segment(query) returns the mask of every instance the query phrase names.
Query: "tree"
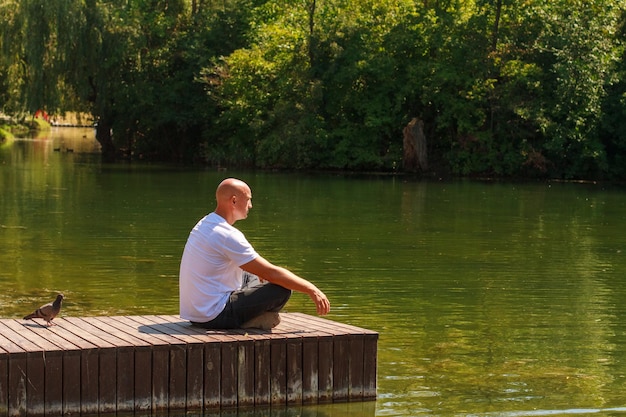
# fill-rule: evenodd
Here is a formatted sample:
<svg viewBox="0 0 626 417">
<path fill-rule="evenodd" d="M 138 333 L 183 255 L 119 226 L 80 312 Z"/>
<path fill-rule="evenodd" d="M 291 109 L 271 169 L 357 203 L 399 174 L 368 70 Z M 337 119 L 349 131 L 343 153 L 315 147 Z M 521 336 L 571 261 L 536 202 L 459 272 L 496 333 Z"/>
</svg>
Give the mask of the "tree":
<svg viewBox="0 0 626 417">
<path fill-rule="evenodd" d="M 619 32 L 626 10 L 622 1 L 471 0 L 408 1 L 332 0 L 51 0 L 44 5 L 37 0 L 0 0 L 1 26 L 0 91 L 4 109 L 33 111 L 42 107 L 50 111 L 79 110 L 91 112 L 98 123 L 97 135 L 105 160 L 112 160 L 121 149 L 130 157 L 270 167 L 369 170 L 396 170 L 402 159 L 402 129 L 415 117 L 423 121 L 430 169 L 464 175 L 547 176 L 566 178 L 618 175 L 626 150 L 619 116 L 624 114 L 623 32 Z"/>
<path fill-rule="evenodd" d="M 13 1 L 6 0 L 1 3 L 4 23 L 2 35 L 3 59 L 0 71 L 7 74 L 6 85 L 14 88 L 6 94 L 13 97 L 14 110 L 22 109 L 31 113 L 42 107 L 50 113 L 61 113 L 68 110 L 90 111 L 97 123 L 96 137 L 102 146 L 102 154 L 105 161 L 114 161 L 118 149 L 123 148 L 129 154 L 142 154 L 154 159 L 160 158 L 177 159 L 192 158 L 199 145 L 200 139 L 182 140 L 178 138 L 199 138 L 212 118 L 214 105 L 195 80 L 204 66 L 219 53 L 228 53 L 243 40 L 241 26 L 224 10 L 236 10 L 248 2 L 226 2 L 213 6 L 204 1 L 189 2 L 185 0 L 52 0 L 46 3 L 36 0 Z M 224 17 L 230 29 L 220 36 L 214 36 L 219 22 L 218 17 Z"/>
<path fill-rule="evenodd" d="M 257 29 L 251 47 L 239 50 L 227 57 L 220 73 L 224 75 L 220 93 L 226 108 L 226 120 L 245 120 L 244 124 L 249 126 L 238 140 L 254 137 L 255 160 L 258 165 L 280 167 L 369 169 L 382 167 L 393 137 L 397 138 L 396 161 L 401 159 L 401 124 L 395 109 L 392 75 L 393 69 L 386 64 L 390 57 L 383 45 L 385 35 L 410 7 L 410 2 L 347 2 L 337 1 L 296 3 L 280 1 L 271 1 L 256 10 Z"/>
<path fill-rule="evenodd" d="M 3 66 L 7 75 L 6 81 L 11 87 L 11 103 L 14 110 L 23 109 L 32 113 L 43 108 L 54 109 L 59 108 L 65 100 L 62 92 L 56 87 L 61 83 L 66 61 L 66 55 L 56 55 L 59 45 L 68 46 L 71 41 L 74 27 L 58 21 L 59 17 L 69 16 L 69 18 L 75 17 L 76 9 L 75 2 L 58 0 L 52 4 L 53 8 L 48 8 L 46 3 L 33 0 L 16 1 L 4 0 L 1 5 L 3 14 L 2 37 Z"/>
<path fill-rule="evenodd" d="M 619 48 L 615 35 L 617 19 L 624 7 L 618 2 L 510 2 L 477 2 L 475 10 L 468 10 L 464 19 L 462 10 L 445 9 L 456 14 L 446 21 L 452 25 L 444 29 L 442 23 L 434 26 L 436 43 L 432 77 L 426 81 L 428 99 L 438 127 L 435 137 L 449 140 L 450 150 L 445 157 L 454 171 L 465 175 L 474 173 L 504 175 L 547 175 L 569 178 L 577 176 L 601 175 L 607 171 L 606 155 L 596 133 L 601 113 L 600 106 Z"/>
<path fill-rule="evenodd" d="M 516 42 L 508 49 L 519 51 L 516 55 L 504 55 L 504 66 L 509 84 L 518 86 L 513 91 L 525 101 L 515 100 L 517 104 L 515 112 L 536 128 L 534 149 L 544 160 L 548 175 L 568 178 L 583 176 L 603 176 L 608 170 L 606 152 L 598 136 L 598 129 L 602 114 L 601 107 L 620 48 L 615 35 L 619 16 L 625 8 L 620 2 L 590 1 L 557 1 L 543 4 L 539 2 L 518 7 L 518 12 L 523 18 L 523 27 L 519 25 Z"/>
</svg>

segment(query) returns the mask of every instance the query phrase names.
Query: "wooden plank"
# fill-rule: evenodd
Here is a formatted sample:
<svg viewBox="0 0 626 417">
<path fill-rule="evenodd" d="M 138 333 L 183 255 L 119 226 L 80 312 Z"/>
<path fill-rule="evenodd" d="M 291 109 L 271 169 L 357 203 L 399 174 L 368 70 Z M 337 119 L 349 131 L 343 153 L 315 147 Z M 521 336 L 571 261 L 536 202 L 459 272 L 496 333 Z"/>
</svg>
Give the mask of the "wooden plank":
<svg viewBox="0 0 626 417">
<path fill-rule="evenodd" d="M 175 316 L 154 316 L 154 320 L 159 320 L 159 330 L 177 338 L 185 343 L 198 343 L 203 344 L 215 342 L 219 343 L 238 340 L 238 335 L 235 331 L 211 330 L 204 329 L 200 327 L 194 326 L 187 322 L 181 321 Z"/>
<path fill-rule="evenodd" d="M 172 339 L 152 329 L 140 319 L 134 316 L 128 316 L 124 317 L 118 317 L 117 320 L 127 325 L 130 329 L 135 328 L 137 331 L 136 335 L 145 340 L 149 340 L 152 345 L 152 360 L 151 367 L 152 371 L 151 402 L 151 410 L 157 412 L 167 410 L 169 405 L 170 352 L 171 346 L 169 343 Z M 177 340 L 174 340 L 175 343 L 183 343 Z"/>
<path fill-rule="evenodd" d="M 31 352 L 43 352 L 43 349 L 37 344 L 30 339 L 28 333 L 22 331 L 23 329 L 16 331 L 12 329 L 15 323 L 14 320 L 2 320 L 0 323 L 0 333 L 7 339 L 7 343 L 2 348 L 7 350 L 10 349 L 18 351 Z"/>
<path fill-rule="evenodd" d="M 254 393 L 255 383 L 254 379 L 255 375 L 255 371 L 254 342 L 252 338 L 246 338 L 238 341 L 237 364 L 237 407 L 249 407 L 254 406 L 255 402 L 255 391 Z"/>
<path fill-rule="evenodd" d="M 140 324 L 128 316 L 116 316 L 106 319 L 108 324 L 122 332 L 118 337 L 123 337 L 135 346 L 135 375 L 134 379 L 135 399 L 135 411 L 162 410 L 166 409 L 168 404 L 168 386 L 167 381 L 169 377 L 169 347 L 159 338 L 147 333 L 143 333 L 139 331 Z M 136 345 L 144 345 L 142 349 Z"/>
<path fill-rule="evenodd" d="M 134 316 L 118 316 L 109 318 L 108 324 L 116 328 L 126 334 L 126 339 L 132 338 L 131 343 L 142 343 L 150 346 L 150 354 L 148 358 L 144 355 L 138 356 L 139 351 L 135 347 L 135 410 L 151 410 L 155 411 L 166 410 L 169 406 L 170 397 L 169 393 L 170 351 L 170 343 L 181 344 L 181 341 L 167 336 L 149 327 L 149 322 Z M 118 337 L 124 337 L 121 333 Z"/>
<path fill-rule="evenodd" d="M 117 377 L 115 391 L 115 412 L 131 412 L 135 410 L 135 349 L 131 347 L 119 347 L 116 351 L 116 375 Z"/>
<path fill-rule="evenodd" d="M 26 390 L 27 361 L 26 352 L 12 352 L 8 365 L 8 416 L 26 416 L 26 405 L 27 401 Z"/>
<path fill-rule="evenodd" d="M 12 328 L 13 320 L 5 320 L 0 325 L 0 333 L 15 344 L 21 347 L 25 352 L 25 360 L 20 358 L 20 360 L 10 367 L 9 372 L 15 373 L 19 372 L 19 374 L 10 375 L 9 384 L 16 384 L 17 390 L 13 392 L 13 405 L 10 397 L 9 412 L 10 415 L 26 415 L 24 414 L 41 415 L 44 413 L 45 373 L 44 350 L 38 345 L 28 338 L 29 334 L 21 331 L 16 332 Z"/>
<path fill-rule="evenodd" d="M 128 323 L 125 317 L 95 317 L 90 319 L 94 325 L 128 343 L 132 348 L 132 359 L 123 353 L 124 357 L 120 360 L 128 362 L 128 369 L 134 372 L 124 372 L 121 378 L 118 371 L 117 403 L 118 411 L 148 411 L 152 409 L 152 348 L 154 340 L 147 341 L 139 337 L 134 321 Z M 118 357 L 118 370 L 122 366 Z"/>
<path fill-rule="evenodd" d="M 378 334 L 373 335 L 364 335 L 364 366 L 363 377 L 364 383 L 363 392 L 363 399 L 366 400 L 376 399 L 377 393 L 377 350 Z"/>
<path fill-rule="evenodd" d="M 207 334 L 207 330 L 193 325 L 174 316 L 166 315 L 155 315 L 153 316 L 142 316 L 143 319 L 148 321 L 152 324 L 152 329 L 164 334 L 171 336 L 188 343 L 201 343 L 211 339 L 211 336 Z"/>
<path fill-rule="evenodd" d="M 343 361 L 334 371 L 334 378 L 339 377 L 339 385 L 334 384 L 333 400 L 344 400 L 345 374 L 344 367 L 347 363 L 347 398 L 351 400 L 359 400 L 375 398 L 376 394 L 377 360 L 376 362 L 378 333 L 370 330 L 361 328 L 343 323 L 339 323 L 298 313 L 289 314 L 288 321 L 297 322 L 312 328 L 322 328 L 339 341 L 347 336 L 349 340 L 348 345 L 349 353 L 346 357 L 348 361 Z M 341 359 L 345 355 L 340 352 L 337 357 Z M 347 349 L 344 344 L 337 349 Z"/>
<path fill-rule="evenodd" d="M 276 376 L 280 378 L 276 381 L 272 381 L 272 386 L 278 381 L 278 385 L 274 391 L 272 398 L 272 403 L 298 404 L 302 404 L 303 400 L 303 335 L 305 333 L 301 328 L 297 328 L 282 320 L 281 324 L 275 328 L 266 336 L 273 340 L 284 340 L 279 343 L 285 345 L 279 347 L 281 351 L 284 350 L 284 359 L 280 364 L 281 368 Z M 274 377 L 275 368 L 271 368 L 271 372 Z"/>
<path fill-rule="evenodd" d="M 303 396 L 302 381 L 302 347 L 304 331 L 292 328 L 288 323 L 282 323 L 270 331 L 255 330 L 259 334 L 253 335 L 252 330 L 248 336 L 259 337 L 269 341 L 269 366 L 268 370 L 269 374 L 269 403 L 273 405 L 296 404 L 301 404 Z M 267 349 L 261 345 L 259 349 Z"/>
<path fill-rule="evenodd" d="M 202 381 L 203 357 L 203 350 L 198 348 L 202 344 L 195 336 L 186 334 L 185 329 L 179 326 L 179 323 L 168 321 L 158 316 L 144 316 L 143 319 L 150 322 L 152 328 L 159 331 L 176 339 L 176 344 L 174 349 L 170 351 L 170 377 L 169 408 L 184 409 L 188 407 L 200 407 L 202 403 L 202 390 L 199 382 Z"/>
<path fill-rule="evenodd" d="M 144 412 L 152 409 L 152 352 L 151 348 L 143 349 L 139 350 L 135 347 L 134 364 L 134 383 L 133 387 L 134 391 L 134 412 Z"/>
<path fill-rule="evenodd" d="M 173 345 L 170 349 L 170 353 L 169 357 L 170 363 L 169 379 L 168 383 L 169 387 L 168 397 L 168 409 L 185 409 L 187 400 L 186 392 L 187 388 L 187 350 L 185 345 Z"/>
<path fill-rule="evenodd" d="M 166 331 L 187 343 L 187 362 L 186 367 L 187 371 L 186 380 L 186 410 L 202 409 L 203 404 L 204 386 L 204 370 L 205 366 L 213 367 L 214 363 L 205 363 L 204 354 L 205 356 L 205 343 L 217 344 L 219 349 L 219 340 L 211 337 L 207 337 L 206 330 L 201 331 L 197 328 L 193 328 L 188 322 L 183 322 L 178 316 L 158 316 L 154 319 L 160 321 Z M 219 404 L 219 390 L 212 394 L 216 398 Z"/>
<path fill-rule="evenodd" d="M 109 334 L 114 336 L 120 340 L 124 340 L 128 345 L 119 345 L 116 350 L 116 374 L 115 407 L 117 412 L 128 411 L 135 411 L 136 399 L 140 403 L 144 405 L 147 397 L 149 403 L 142 408 L 143 410 L 150 409 L 150 390 L 151 384 L 149 380 L 146 382 L 147 390 L 135 392 L 136 384 L 135 378 L 136 370 L 141 375 L 149 374 L 151 370 L 148 368 L 142 367 L 137 370 L 135 364 L 136 357 L 143 356 L 145 361 L 150 364 L 151 358 L 150 346 L 146 346 L 145 342 L 111 325 L 112 318 L 104 317 L 92 317 L 87 319 L 90 324 Z"/>
<path fill-rule="evenodd" d="M 138 337 L 129 329 L 122 325 L 115 326 L 119 324 L 116 317 L 106 316 L 102 316 L 100 317 L 94 317 L 84 318 L 85 321 L 108 335 L 115 337 L 116 338 L 111 341 L 118 346 L 137 347 L 144 347 L 151 344 Z"/>
<path fill-rule="evenodd" d="M 26 415 L 43 415 L 45 411 L 45 354 L 41 351 L 34 351 L 32 352 L 27 352 L 26 369 L 26 373 L 28 380 L 26 386 Z"/>
<path fill-rule="evenodd" d="M 0 320 L 0 417 L 72 414 L 82 414 L 140 411 L 157 414 L 170 410 L 210 410 L 269 405 L 306 404 L 374 399 L 376 394 L 378 332 L 298 313 L 284 313 L 280 326 L 268 331 L 255 329 L 239 330 L 208 330 L 196 327 L 174 315 L 123 316 L 111 317 L 67 317 L 55 320 L 56 326 L 49 327 L 8 319 Z"/>
<path fill-rule="evenodd" d="M 348 400 L 349 390 L 349 369 L 350 365 L 349 348 L 350 341 L 349 336 L 336 334 L 333 338 L 333 402 L 340 402 Z"/>
<path fill-rule="evenodd" d="M 74 350 L 65 351 L 63 357 L 63 374 L 62 378 L 63 394 L 62 408 L 64 415 L 79 414 L 81 410 L 81 390 L 83 385 L 81 379 L 81 366 L 83 361 L 83 357 L 88 351 L 92 351 L 92 349 L 78 351 Z"/>
<path fill-rule="evenodd" d="M 117 347 L 114 349 L 100 349 L 99 354 L 99 362 L 98 399 L 98 413 L 111 413 L 116 411 L 117 407 L 117 384 L 118 378 L 117 355 L 120 349 L 127 347 Z"/>
<path fill-rule="evenodd" d="M 26 377 L 26 351 L 16 343 L 4 336 L 5 332 L 4 327 L 0 325 L 0 373 L 0 407 L 0 416 L 22 416 L 26 414 Z"/>
<path fill-rule="evenodd" d="M 328 403 L 333 401 L 334 373 L 333 336 L 338 332 L 328 331 L 333 323 L 327 320 L 320 322 L 312 322 L 307 320 L 307 316 L 299 316 L 291 313 L 283 316 L 283 321 L 285 329 L 294 333 L 302 334 L 311 346 L 303 347 L 303 367 L 303 402 L 312 403 Z"/>
<path fill-rule="evenodd" d="M 23 353 L 24 349 L 9 339 L 3 336 L 2 332 L 0 332 L 0 354 L 9 356 L 14 353 Z"/>
<path fill-rule="evenodd" d="M 28 414 L 38 414 L 43 406 L 43 412 L 47 414 L 61 414 L 63 410 L 63 351 L 64 347 L 76 349 L 76 346 L 50 332 L 48 326 L 43 326 L 29 322 L 25 323 L 14 320 L 6 320 L 2 323 L 14 331 L 21 334 L 44 350 L 43 358 L 44 374 L 44 379 L 41 388 L 43 392 L 43 405 L 38 405 L 34 402 L 40 400 L 38 395 L 33 396 L 26 390 L 29 397 L 27 411 Z"/>
<path fill-rule="evenodd" d="M 286 403 L 287 395 L 287 377 L 286 372 L 287 366 L 286 362 L 287 348 L 287 342 L 285 338 L 272 338 L 270 341 L 270 392 L 271 396 L 270 400 L 272 405 L 280 405 Z"/>
<path fill-rule="evenodd" d="M 114 393 L 111 384 L 103 384 L 98 381 L 98 393 L 99 399 L 98 410 L 103 411 L 134 411 L 133 372 L 127 372 L 133 368 L 133 349 L 127 346 L 120 346 L 108 354 L 99 351 L 98 360 L 100 369 L 105 369 L 104 376 L 101 371 L 98 379 L 106 379 L 113 378 L 113 369 L 117 379 Z M 75 413 L 80 411 L 80 379 L 76 376 L 80 375 L 80 355 L 70 353 L 70 349 L 79 349 L 76 345 L 69 340 L 61 337 L 61 333 L 56 334 L 49 331 L 42 331 L 39 327 L 39 333 L 64 349 L 63 376 L 63 384 L 58 385 L 63 388 L 63 411 Z M 90 325 L 95 326 L 100 330 L 108 335 L 116 335 L 115 329 L 92 318 L 83 318 L 82 321 Z M 85 335 L 84 331 L 90 331 L 83 326 L 75 328 L 73 334 Z M 100 387 L 110 386 L 110 391 L 103 397 Z M 109 343 L 119 344 L 120 337 L 115 339 L 108 339 Z M 65 324 L 70 326 L 71 320 L 67 320 Z M 37 328 L 34 327 L 30 329 L 36 332 Z"/>
<path fill-rule="evenodd" d="M 117 349 L 121 347 L 128 347 L 129 343 L 98 327 L 88 318 L 82 318 L 66 317 L 65 319 L 76 327 L 77 332 L 88 334 L 90 338 L 98 347 L 97 355 L 98 367 L 97 380 L 93 383 L 97 386 L 97 390 L 93 387 L 97 394 L 97 399 L 94 400 L 91 393 L 90 397 L 92 404 L 84 405 L 83 409 L 96 407 L 96 410 L 100 413 L 114 412 L 117 408 Z"/>
<path fill-rule="evenodd" d="M 270 404 L 271 400 L 271 347 L 271 342 L 269 338 L 265 337 L 255 340 L 255 365 L 255 405 L 259 406 Z"/>
<path fill-rule="evenodd" d="M 379 335 L 376 331 L 371 330 L 340 322 L 338 322 L 322 318 L 301 313 L 289 313 L 288 320 L 296 320 L 302 323 L 306 323 L 307 328 L 314 328 L 324 330 L 339 331 L 344 334 L 358 334 Z"/>
<path fill-rule="evenodd" d="M 120 346 L 128 346 L 128 343 L 112 334 L 97 327 L 93 323 L 89 318 L 69 317 L 65 317 L 64 319 L 73 326 L 72 332 L 80 337 L 85 338 L 95 345 L 100 349 L 105 349 L 114 348 Z"/>
<path fill-rule="evenodd" d="M 152 352 L 152 411 L 155 412 L 167 410 L 169 399 L 169 388 L 168 384 L 169 374 L 169 346 L 165 345 L 154 345 Z"/>
<path fill-rule="evenodd" d="M 45 376 L 44 385 L 44 408 L 45 414 L 58 415 L 63 413 L 63 352 L 59 351 L 57 352 L 48 352 L 44 358 L 44 364 L 45 368 L 44 372 Z"/>
<path fill-rule="evenodd" d="M 138 337 L 144 338 L 148 337 L 152 338 L 154 344 L 183 345 L 185 342 L 180 338 L 178 338 L 168 332 L 168 327 L 163 323 L 155 323 L 150 316 L 128 316 L 124 318 L 133 323 L 134 321 Z"/>
<path fill-rule="evenodd" d="M 74 346 L 80 350 L 91 349 L 95 349 L 99 348 L 91 340 L 91 336 L 79 329 L 66 319 L 64 318 L 55 318 L 54 325 L 46 328 L 47 332 L 51 333 L 51 337 L 55 337 L 57 341 L 64 340 L 70 344 L 63 348 Z M 61 347 L 63 342 L 57 342 Z"/>
<path fill-rule="evenodd" d="M 0 347 L 0 417 L 8 417 L 8 392 L 9 388 L 8 373 L 8 363 L 9 353 Z M 0 338 L 2 338 L 1 334 Z"/>
<path fill-rule="evenodd" d="M 76 327 L 70 322 L 62 317 L 54 320 L 55 325 L 47 328 L 48 332 L 59 338 L 80 349 L 78 354 L 68 350 L 64 352 L 63 365 L 63 410 L 64 414 L 80 413 L 90 409 L 92 413 L 97 410 L 98 382 L 97 376 L 98 368 L 98 347 L 89 340 L 90 336 Z"/>
<path fill-rule="evenodd" d="M 351 346 L 352 353 L 351 354 L 352 362 L 350 368 L 350 398 L 355 399 L 368 400 L 376 398 L 377 386 L 377 345 L 379 334 L 374 331 L 358 327 L 344 323 L 333 322 L 328 328 L 334 335 L 343 333 L 353 335 L 351 342 L 359 346 Z M 301 313 L 293 313 L 292 318 L 298 320 L 304 320 L 311 325 L 316 326 L 321 326 L 326 325 L 328 321 L 318 317 L 308 316 Z M 361 371 L 360 365 L 361 349 L 362 353 L 363 362 Z M 358 389 L 362 386 L 362 392 Z"/>
<path fill-rule="evenodd" d="M 304 338 L 302 348 L 302 402 L 305 404 L 315 404 L 318 402 L 319 392 L 319 365 L 318 346 L 319 348 L 318 338 Z"/>
<path fill-rule="evenodd" d="M 111 400 L 112 386 L 115 382 L 115 377 L 112 381 L 101 378 L 101 373 L 111 378 L 111 372 L 115 371 L 114 357 L 115 352 L 111 350 L 116 346 L 116 342 L 110 340 L 112 336 L 94 327 L 81 318 L 73 317 L 65 317 L 53 327 L 59 326 L 67 332 L 62 334 L 67 336 L 71 333 L 72 340 L 82 339 L 89 342 L 95 348 L 83 350 L 81 355 L 80 376 L 80 412 L 88 414 L 98 413 L 100 409 L 109 410 Z"/>
<path fill-rule="evenodd" d="M 187 402 L 187 355 L 188 337 L 185 341 L 185 335 L 177 334 L 178 330 L 175 325 L 167 322 L 157 316 L 135 316 L 132 318 L 142 326 L 146 326 L 166 336 L 172 336 L 169 340 L 169 369 L 168 392 L 168 403 L 167 408 L 172 409 L 185 409 Z"/>
<path fill-rule="evenodd" d="M 48 327 L 36 325 L 27 322 L 24 324 L 19 323 L 17 329 L 26 329 L 36 334 L 40 338 L 44 339 L 50 344 L 46 347 L 46 350 L 53 350 L 57 349 L 62 351 L 75 350 L 79 350 L 85 348 L 90 348 L 95 347 L 91 344 L 86 344 L 87 342 L 83 339 L 74 339 L 62 336 L 59 330 L 60 326 L 56 325 Z"/>
<path fill-rule="evenodd" d="M 187 362 L 186 367 L 187 371 L 186 380 L 186 391 L 185 408 L 187 411 L 196 410 L 201 410 L 203 405 L 203 380 L 204 358 L 204 349 L 202 344 L 189 344 L 187 347 Z"/>
<path fill-rule="evenodd" d="M 203 343 L 204 365 L 203 387 L 204 401 L 204 408 L 208 409 L 225 408 L 233 408 L 239 404 L 239 381 L 238 377 L 239 369 L 239 349 L 229 345 L 233 344 L 237 345 L 241 335 L 236 332 L 216 330 L 212 331 L 189 325 L 188 322 L 182 322 L 178 316 L 158 316 L 153 320 L 162 322 L 158 329 L 185 341 L 194 343 L 199 342 Z"/>
<path fill-rule="evenodd" d="M 6 336 L 22 347 L 31 352 L 39 351 L 58 350 L 58 347 L 43 337 L 34 332 L 30 332 L 29 328 L 41 328 L 39 325 L 29 322 L 25 325 L 13 319 L 2 320 L 1 324 L 4 328 L 0 331 Z M 6 333 L 5 334 L 6 329 L 11 329 Z"/>
<path fill-rule="evenodd" d="M 199 327 L 192 326 L 187 322 L 181 322 L 178 316 L 157 316 L 164 321 L 163 326 L 169 328 L 170 334 L 184 340 L 202 343 L 203 349 L 204 363 L 202 377 L 202 386 L 203 408 L 207 410 L 219 409 L 221 406 L 234 408 L 236 396 L 231 394 L 237 390 L 237 380 L 231 376 L 225 381 L 222 374 L 224 361 L 229 362 L 226 366 L 236 366 L 236 355 L 231 352 L 223 357 L 223 344 L 237 344 L 237 337 L 226 331 L 208 331 Z M 232 398 L 223 404 L 222 399 L 224 395 Z M 222 390 L 226 382 L 229 386 L 225 390 L 225 395 Z"/>
<path fill-rule="evenodd" d="M 118 345 L 115 349 L 115 365 L 111 365 L 107 378 L 115 378 L 115 389 L 108 383 L 107 402 L 99 402 L 98 406 L 99 410 L 115 408 L 115 411 L 133 411 L 137 402 L 145 401 L 145 397 L 141 397 L 141 391 L 136 389 L 135 373 L 133 370 L 135 366 L 136 357 L 142 355 L 147 356 L 148 365 L 151 359 L 151 353 L 148 346 L 141 340 L 132 338 L 118 329 L 110 325 L 108 317 L 84 317 L 80 323 L 84 325 L 73 330 L 79 334 L 85 335 L 83 332 L 93 328 L 98 329 L 94 334 L 98 335 L 99 348 L 107 349 L 108 344 Z M 106 366 L 106 362 L 113 359 L 99 351 L 99 366 Z M 142 373 L 150 373 L 152 368 L 143 363 Z M 148 381 L 148 401 L 150 400 L 150 381 Z M 148 409 L 151 404 L 148 402 Z"/>
<path fill-rule="evenodd" d="M 301 337 L 297 339 L 289 339 L 286 344 L 286 350 L 287 356 L 286 365 L 286 380 L 287 396 L 286 398 L 287 404 L 302 404 L 302 392 L 303 388 L 302 384 L 303 378 L 303 357 L 302 348 L 303 342 Z"/>
<path fill-rule="evenodd" d="M 351 335 L 349 338 L 349 386 L 348 399 L 351 401 L 356 400 L 360 400 L 363 398 L 364 386 L 364 335 Z"/>
<path fill-rule="evenodd" d="M 221 356 L 221 343 L 209 343 L 204 346 L 204 360 L 205 362 L 203 380 L 203 394 L 204 398 L 203 403 L 204 408 L 210 410 L 215 409 L 219 409 L 221 402 L 221 384 L 222 380 L 221 365 L 222 361 Z"/>
<path fill-rule="evenodd" d="M 334 366 L 335 366 L 333 353 L 334 347 L 334 342 L 333 338 L 330 337 L 318 339 L 318 403 L 325 403 L 332 402 L 333 398 L 334 380 Z"/>
<path fill-rule="evenodd" d="M 220 404 L 222 408 L 233 408 L 237 406 L 238 384 L 237 378 L 238 374 L 238 342 L 234 341 L 228 343 L 221 343 L 221 383 Z"/>
<path fill-rule="evenodd" d="M 12 341 L 4 336 L 2 331 L 0 331 L 0 349 L 2 349 L 2 362 L 5 372 L 0 380 L 2 395 L 2 405 L 0 405 L 3 415 L 11 417 L 25 415 L 26 411 L 26 380 L 23 376 L 26 370 L 26 353 L 24 349 Z"/>
<path fill-rule="evenodd" d="M 98 349 L 91 349 L 82 351 L 81 358 L 80 375 L 81 387 L 80 410 L 81 414 L 94 414 L 98 412 L 98 403 L 99 364 L 99 360 Z"/>
<path fill-rule="evenodd" d="M 269 405 L 271 400 L 270 383 L 270 343 L 268 335 L 268 331 L 257 329 L 233 329 L 228 331 L 233 338 L 237 340 L 239 348 L 238 353 L 238 364 L 239 364 L 237 377 L 238 391 L 238 407 L 251 407 L 255 405 Z"/>
<path fill-rule="evenodd" d="M 294 402 L 301 402 L 307 404 L 314 404 L 318 402 L 320 398 L 320 382 L 319 375 L 320 371 L 319 352 L 320 341 L 329 341 L 331 336 L 327 333 L 316 329 L 310 329 L 300 321 L 292 317 L 291 314 L 282 314 L 281 330 L 292 334 L 301 336 L 301 360 L 298 361 L 301 371 L 299 376 L 301 388 L 300 391 L 300 398 L 295 397 L 289 401 Z M 332 379 L 325 388 L 330 395 L 332 388 Z M 289 387 L 294 384 L 288 382 Z M 324 393 L 321 398 L 326 398 Z"/>
</svg>

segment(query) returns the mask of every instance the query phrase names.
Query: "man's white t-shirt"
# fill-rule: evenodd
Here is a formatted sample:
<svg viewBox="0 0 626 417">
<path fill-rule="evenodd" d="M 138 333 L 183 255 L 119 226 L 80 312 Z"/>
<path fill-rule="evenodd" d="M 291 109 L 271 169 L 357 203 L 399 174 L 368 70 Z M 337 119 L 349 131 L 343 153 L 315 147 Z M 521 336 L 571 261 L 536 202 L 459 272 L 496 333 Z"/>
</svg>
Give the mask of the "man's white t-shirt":
<svg viewBox="0 0 626 417">
<path fill-rule="evenodd" d="M 179 278 L 180 316 L 184 319 L 196 322 L 206 322 L 213 319 L 222 312 L 231 293 L 241 288 L 243 271 L 240 266 L 254 260 L 258 255 L 242 233 L 220 216 L 214 213 L 210 213 L 199 221 L 192 230 L 185 246 L 181 261 Z"/>
</svg>

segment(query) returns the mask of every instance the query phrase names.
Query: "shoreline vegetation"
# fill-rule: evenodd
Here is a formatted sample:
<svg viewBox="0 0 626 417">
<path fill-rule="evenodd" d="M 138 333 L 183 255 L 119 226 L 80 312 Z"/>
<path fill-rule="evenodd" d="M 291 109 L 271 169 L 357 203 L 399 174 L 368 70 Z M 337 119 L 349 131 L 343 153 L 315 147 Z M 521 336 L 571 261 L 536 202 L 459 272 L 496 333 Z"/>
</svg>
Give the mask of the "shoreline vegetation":
<svg viewBox="0 0 626 417">
<path fill-rule="evenodd" d="M 18 118 L 0 114 L 0 143 L 4 143 L 17 137 L 26 135 L 32 132 L 49 130 L 51 128 L 51 124 L 40 118 L 36 117 L 18 119 Z"/>
<path fill-rule="evenodd" d="M 0 145 L 17 137 L 28 135 L 29 133 L 45 131 L 55 127 L 91 127 L 95 124 L 90 116 L 82 113 L 69 112 L 62 116 L 46 116 L 39 112 L 33 116 L 11 116 L 0 112 Z"/>
<path fill-rule="evenodd" d="M 591 178 L 580 178 L 576 179 L 554 178 L 513 177 L 481 175 L 457 175 L 450 173 L 439 173 L 439 175 L 428 173 L 417 174 L 400 170 L 390 171 L 342 170 L 323 170 L 307 169 L 303 171 L 314 173 L 322 173 L 351 176 L 368 176 L 372 175 L 379 176 L 412 176 L 425 179 L 448 180 L 453 178 L 489 182 L 497 182 L 502 180 L 527 182 L 544 181 L 551 183 L 605 184 L 626 185 L 626 181 L 614 179 L 610 180 L 606 179 L 602 180 Z M 66 128 L 83 127 L 92 127 L 93 123 L 89 123 L 89 118 L 72 116 L 68 117 L 56 118 L 50 123 L 39 117 L 23 118 L 20 122 L 15 118 L 0 113 L 0 146 L 10 143 L 17 137 L 22 137 L 39 132 L 44 132 L 54 127 Z M 291 171 L 288 169 L 278 170 L 270 168 L 270 171 Z M 217 170 L 226 170 L 229 168 L 217 166 Z M 125 162 L 131 162 L 129 157 Z M 268 169 L 256 168 L 263 171 Z"/>
<path fill-rule="evenodd" d="M 12 114 L 43 114 L 45 118 L 71 111 L 89 113 L 104 163 L 126 160 L 174 163 L 195 166 L 304 171 L 395 172 L 431 176 L 626 181 L 626 2 L 614 0 L 603 2 L 569 1 L 481 2 L 347 1 L 303 2 L 227 0 L 221 3 L 187 0 L 149 2 L 130 0 L 122 7 L 103 0 L 88 2 L 52 2 L 37 8 L 30 1 L 6 0 L 0 7 L 0 42 L 5 48 L 0 65 L 0 110 Z"/>
</svg>

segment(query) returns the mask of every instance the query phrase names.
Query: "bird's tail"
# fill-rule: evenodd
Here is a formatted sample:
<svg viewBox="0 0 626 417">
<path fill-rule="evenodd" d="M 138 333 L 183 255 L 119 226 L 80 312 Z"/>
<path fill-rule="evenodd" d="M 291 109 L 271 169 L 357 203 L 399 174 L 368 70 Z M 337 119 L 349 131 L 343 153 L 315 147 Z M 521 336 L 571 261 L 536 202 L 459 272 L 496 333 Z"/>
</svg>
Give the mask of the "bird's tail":
<svg viewBox="0 0 626 417">
<path fill-rule="evenodd" d="M 40 309 L 39 309 L 34 312 L 24 317 L 24 321 L 25 320 L 42 317 L 42 315 Z"/>
</svg>

